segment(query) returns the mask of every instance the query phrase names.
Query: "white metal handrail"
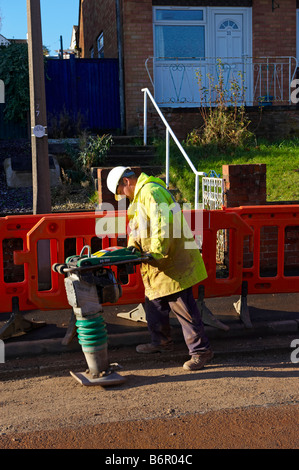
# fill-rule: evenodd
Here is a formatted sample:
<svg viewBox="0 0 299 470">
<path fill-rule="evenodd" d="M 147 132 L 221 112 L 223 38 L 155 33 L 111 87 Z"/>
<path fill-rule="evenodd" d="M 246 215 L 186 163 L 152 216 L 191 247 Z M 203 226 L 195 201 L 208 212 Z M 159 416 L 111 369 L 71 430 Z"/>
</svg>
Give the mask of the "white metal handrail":
<svg viewBox="0 0 299 470">
<path fill-rule="evenodd" d="M 195 175 L 195 209 L 199 208 L 199 176 L 205 176 L 205 173 L 197 171 L 195 167 L 169 125 L 148 88 L 145 88 L 141 90 L 144 94 L 144 145 L 147 145 L 147 96 L 149 97 L 152 103 L 160 117 L 166 128 L 166 187 L 169 188 L 169 176 L 170 146 L 170 136 L 171 136 L 179 149 Z"/>
</svg>

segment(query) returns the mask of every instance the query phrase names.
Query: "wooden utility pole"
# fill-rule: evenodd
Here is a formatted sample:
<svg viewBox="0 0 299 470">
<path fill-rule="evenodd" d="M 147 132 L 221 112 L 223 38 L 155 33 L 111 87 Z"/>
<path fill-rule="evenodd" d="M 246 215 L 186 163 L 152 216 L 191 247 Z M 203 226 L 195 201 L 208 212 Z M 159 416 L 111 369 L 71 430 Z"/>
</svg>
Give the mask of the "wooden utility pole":
<svg viewBox="0 0 299 470">
<path fill-rule="evenodd" d="M 41 19 L 40 0 L 27 0 L 28 43 L 29 71 L 30 97 L 31 124 L 32 164 L 33 200 L 33 214 L 45 214 L 51 212 L 50 172 L 49 165 L 46 106 L 44 67 L 41 24 Z"/>
</svg>

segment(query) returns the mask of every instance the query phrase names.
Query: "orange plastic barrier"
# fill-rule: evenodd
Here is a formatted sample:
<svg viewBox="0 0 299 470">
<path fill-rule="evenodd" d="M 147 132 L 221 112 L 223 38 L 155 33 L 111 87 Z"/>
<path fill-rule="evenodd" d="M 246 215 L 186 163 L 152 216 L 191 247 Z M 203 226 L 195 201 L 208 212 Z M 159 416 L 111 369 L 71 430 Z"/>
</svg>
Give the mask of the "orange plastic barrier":
<svg viewBox="0 0 299 470">
<path fill-rule="evenodd" d="M 242 286 L 246 281 L 248 288 L 248 294 L 267 293 L 299 292 L 299 266 L 289 257 L 290 269 L 286 260 L 289 246 L 297 248 L 299 228 L 299 205 L 283 205 L 281 206 L 260 206 L 233 208 L 216 211 L 202 211 L 199 219 L 196 211 L 184 211 L 185 215 L 196 238 L 202 237 L 202 253 L 209 277 L 203 282 L 206 298 L 238 295 L 242 294 Z M 70 308 L 65 293 L 63 276 L 50 270 L 53 263 L 64 263 L 66 257 L 80 253 L 84 245 L 90 245 L 93 252 L 109 246 L 121 245 L 126 246 L 126 232 L 127 226 L 126 211 L 113 213 L 84 213 L 10 216 L 0 219 L 0 291 L 1 299 L 0 312 L 12 312 L 12 298 L 18 297 L 20 311 L 37 309 L 50 310 Z M 129 283 L 123 286 L 123 295 L 120 300 L 119 305 L 144 302 L 144 288 L 138 267 L 137 272 L 129 276 Z M 224 234 L 222 251 L 223 257 L 222 264 L 217 261 L 218 243 L 219 234 Z M 48 271 L 43 273 L 41 267 L 41 257 L 45 256 L 49 258 Z M 272 241 L 267 240 L 267 232 L 272 231 Z M 45 248 L 43 240 L 48 240 Z M 45 275 L 47 283 L 42 283 Z M 197 286 L 193 290 L 197 296 Z M 272 271 L 265 269 L 270 266 Z M 296 255 L 296 249 L 291 255 Z"/>
<path fill-rule="evenodd" d="M 252 235 L 252 230 L 242 219 L 238 214 L 233 212 L 229 213 L 225 211 L 213 210 L 215 211 L 203 211 L 202 228 L 196 220 L 196 211 L 184 212 L 186 218 L 196 238 L 201 232 L 203 236 L 202 243 L 202 254 L 208 274 L 208 278 L 202 283 L 205 289 L 204 292 L 206 298 L 228 296 L 241 294 L 242 284 L 243 246 L 244 237 Z M 230 243 L 233 247 L 233 250 L 229 250 L 229 275 L 225 277 L 221 275 L 218 277 L 216 260 L 217 244 L 217 234 L 224 230 L 230 232 Z M 194 288 L 194 295 L 197 296 L 197 285 Z"/>
<path fill-rule="evenodd" d="M 28 231 L 40 220 L 40 215 L 36 216 L 32 215 L 21 215 L 16 216 L 9 216 L 0 218 L 0 238 L 1 242 L 0 251 L 0 295 L 1 301 L 0 312 L 12 312 L 12 297 L 18 297 L 23 310 L 28 310 L 36 307 L 29 302 L 28 295 L 29 288 L 27 270 L 27 266 L 17 266 L 13 265 L 13 252 L 17 249 L 27 250 L 26 239 Z"/>
<path fill-rule="evenodd" d="M 65 248 L 65 242 L 70 239 L 75 240 L 76 245 L 72 254 L 79 254 L 85 245 L 92 246 L 93 239 L 101 240 L 101 246 L 96 249 L 119 245 L 119 237 L 123 240 L 126 246 L 126 212 L 117 212 L 110 216 L 106 213 L 97 213 L 65 214 L 64 216 L 48 215 L 43 216 L 31 230 L 27 233 L 26 250 L 22 251 L 16 251 L 14 255 L 15 265 L 27 265 L 27 277 L 29 286 L 28 297 L 30 303 L 39 309 L 49 310 L 69 308 L 65 292 L 63 276 L 50 270 L 51 280 L 51 286 L 46 290 L 39 290 L 38 244 L 43 240 L 48 240 L 50 252 L 51 266 L 55 263 L 64 263 L 66 257 Z M 123 288 L 124 295 L 120 299 L 119 304 L 137 303 L 144 301 L 144 289 L 138 266 L 135 274 L 129 275 L 129 282 Z M 108 235 L 111 231 L 117 233 L 117 237 Z M 110 231 L 108 226 L 110 222 L 113 226 Z M 124 231 L 118 230 L 121 224 Z"/>
<path fill-rule="evenodd" d="M 31 299 L 30 291 L 36 287 L 30 271 L 33 265 L 38 265 L 38 258 L 37 251 L 31 253 L 31 258 L 28 263 L 22 263 L 18 265 L 14 261 L 15 255 L 17 251 L 28 252 L 28 235 L 37 224 L 39 224 L 41 219 L 49 215 L 17 215 L 2 217 L 0 219 L 0 297 L 1 299 L 0 312 L 12 312 L 12 299 L 17 296 L 19 304 L 19 309 L 23 311 L 41 308 L 29 299 Z M 82 221 L 86 221 L 90 217 L 89 213 L 80 213 L 72 213 L 72 215 L 82 227 Z M 74 254 L 83 246 L 78 238 L 76 247 L 73 243 L 73 251 L 69 254 Z M 53 216 L 55 220 L 68 218 L 70 214 L 60 213 Z M 94 235 L 95 227 L 93 218 L 92 232 Z M 57 257 L 54 249 L 53 258 Z"/>
<path fill-rule="evenodd" d="M 226 209 L 225 214 L 235 213 L 254 231 L 249 241 L 252 256 L 247 265 L 243 263 L 242 275 L 243 279 L 248 285 L 248 294 L 283 293 L 299 292 L 299 205 L 267 205 L 265 206 L 250 206 Z"/>
</svg>

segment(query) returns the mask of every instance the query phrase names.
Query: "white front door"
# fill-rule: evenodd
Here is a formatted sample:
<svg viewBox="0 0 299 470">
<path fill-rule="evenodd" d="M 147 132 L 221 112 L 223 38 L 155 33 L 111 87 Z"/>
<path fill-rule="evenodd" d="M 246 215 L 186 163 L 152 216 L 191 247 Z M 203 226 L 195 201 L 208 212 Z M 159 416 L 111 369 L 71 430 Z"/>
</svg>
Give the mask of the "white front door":
<svg viewBox="0 0 299 470">
<path fill-rule="evenodd" d="M 228 10 L 224 12 L 220 12 L 217 10 L 213 10 L 213 29 L 215 38 L 213 54 L 215 58 L 221 58 L 215 75 L 219 75 L 219 69 L 221 66 L 221 74 L 228 102 L 233 105 L 237 103 L 241 104 L 244 100 L 248 99 L 250 83 L 249 77 L 246 76 L 251 70 L 246 60 L 244 37 L 244 13 L 235 14 Z"/>
<path fill-rule="evenodd" d="M 217 83 L 219 75 L 219 63 L 217 67 L 217 58 L 221 59 L 222 65 L 223 79 L 227 87 L 233 79 L 239 89 L 243 87 L 246 91 L 245 99 L 249 99 L 251 92 L 251 68 L 246 57 L 251 56 L 251 8 L 196 8 L 154 7 L 153 11 L 154 25 L 154 74 L 155 96 L 159 106 L 186 107 L 202 105 L 205 99 L 208 104 L 211 100 L 206 91 L 202 93 L 199 89 L 199 81 L 204 90 L 208 90 L 210 77 Z"/>
<path fill-rule="evenodd" d="M 215 56 L 218 57 L 237 58 L 241 58 L 244 52 L 243 39 L 243 14 L 234 15 L 232 14 L 222 14 L 216 13 L 214 16 L 214 29 L 216 38 L 215 45 Z"/>
</svg>

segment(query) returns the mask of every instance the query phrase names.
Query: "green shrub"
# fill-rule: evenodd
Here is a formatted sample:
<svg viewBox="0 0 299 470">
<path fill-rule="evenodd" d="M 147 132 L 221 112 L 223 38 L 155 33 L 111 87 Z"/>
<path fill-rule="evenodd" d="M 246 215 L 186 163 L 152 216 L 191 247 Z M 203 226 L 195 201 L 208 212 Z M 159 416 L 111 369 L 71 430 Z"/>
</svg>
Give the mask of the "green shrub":
<svg viewBox="0 0 299 470">
<path fill-rule="evenodd" d="M 202 86 L 202 76 L 199 71 L 197 74 L 198 83 L 200 88 L 202 105 L 200 109 L 203 125 L 199 128 L 193 130 L 187 135 L 186 145 L 215 145 L 221 149 L 226 149 L 230 147 L 237 147 L 251 144 L 255 139 L 254 135 L 248 128 L 250 121 L 246 115 L 244 105 L 239 103 L 244 103 L 245 88 L 244 87 L 244 81 L 240 73 L 237 78 L 232 79 L 227 90 L 225 87 L 224 82 L 223 68 L 220 59 L 217 64 L 217 69 L 218 83 L 215 83 L 214 77 L 208 74 L 208 87 Z"/>
<path fill-rule="evenodd" d="M 12 121 L 26 123 L 27 121 L 27 116 L 30 109 L 29 79 L 28 62 L 28 48 L 27 44 L 16 44 L 12 44 L 7 46 L 0 46 L 0 78 L 4 81 L 5 87 L 5 102 L 4 115 L 7 120 Z"/>
<path fill-rule="evenodd" d="M 65 149 L 66 153 L 71 160 L 72 164 L 70 167 L 65 170 L 64 181 L 67 183 L 76 183 L 83 182 L 88 180 L 91 181 L 91 168 L 94 167 L 103 165 L 108 151 L 112 143 L 112 136 L 107 134 L 100 136 L 90 136 L 85 133 L 81 135 L 79 146 L 80 150 L 75 151 L 67 142 L 65 145 Z"/>
<path fill-rule="evenodd" d="M 78 156 L 78 163 L 88 170 L 92 167 L 101 166 L 104 162 L 112 143 L 112 136 L 107 134 L 101 135 L 103 136 L 89 137 L 87 138 L 85 147 L 81 151 Z"/>
</svg>

